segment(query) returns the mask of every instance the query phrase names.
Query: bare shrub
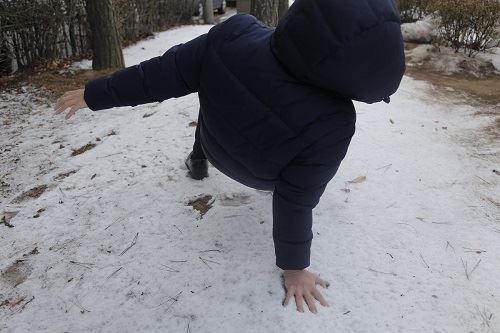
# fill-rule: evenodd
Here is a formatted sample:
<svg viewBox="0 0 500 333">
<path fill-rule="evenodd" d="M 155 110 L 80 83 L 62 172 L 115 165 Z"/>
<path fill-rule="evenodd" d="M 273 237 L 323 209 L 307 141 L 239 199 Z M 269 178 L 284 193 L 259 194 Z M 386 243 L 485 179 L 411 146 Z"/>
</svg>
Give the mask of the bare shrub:
<svg viewBox="0 0 500 333">
<path fill-rule="evenodd" d="M 0 75 L 12 73 L 12 59 L 18 69 L 31 68 L 38 65 L 45 66 L 50 63 L 61 64 L 53 59 L 63 59 L 87 57 L 91 55 L 90 33 L 85 8 L 85 0 L 0 0 Z M 112 0 L 116 10 L 122 39 L 125 45 L 158 31 L 176 25 L 189 22 L 193 9 L 193 0 Z"/>
<path fill-rule="evenodd" d="M 396 0 L 397 6 L 400 12 L 401 18 L 402 23 L 409 23 L 414 22 L 422 18 L 426 15 L 428 7 L 429 0 Z"/>
<path fill-rule="evenodd" d="M 34 66 L 38 64 L 45 64 L 49 61 L 56 58 L 67 58 L 77 54 L 85 54 L 89 49 L 84 8 L 81 0 L 40 0 L 36 1 L 30 0 L 0 0 L 0 38 L 3 42 L 2 50 L 5 58 L 9 57 L 15 59 L 18 68 L 21 69 Z M 8 72 L 10 64 L 4 63 L 0 71 Z"/>
<path fill-rule="evenodd" d="M 193 0 L 114 0 L 114 4 L 117 12 L 117 16 L 119 21 L 120 29 L 123 39 L 126 44 L 130 43 L 151 35 L 155 31 L 159 31 L 179 24 L 188 22 L 193 12 Z"/>
<path fill-rule="evenodd" d="M 469 56 L 473 56 L 477 52 L 484 51 L 492 47 L 500 46 L 500 2 L 497 0 L 434 0 L 431 7 L 440 18 L 438 37 L 435 42 L 441 46 L 448 46 L 452 48 L 457 52 L 462 51 Z"/>
</svg>

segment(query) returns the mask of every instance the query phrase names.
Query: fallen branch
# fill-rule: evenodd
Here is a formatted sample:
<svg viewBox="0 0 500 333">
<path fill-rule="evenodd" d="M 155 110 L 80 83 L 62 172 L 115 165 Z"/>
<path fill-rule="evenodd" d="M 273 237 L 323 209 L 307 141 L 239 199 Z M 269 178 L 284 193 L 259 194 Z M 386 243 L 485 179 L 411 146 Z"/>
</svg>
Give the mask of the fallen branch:
<svg viewBox="0 0 500 333">
<path fill-rule="evenodd" d="M 116 155 L 123 154 L 123 152 L 117 152 L 119 153 L 109 154 L 111 155 L 99 156 L 95 158 L 98 159 L 99 159 L 108 157 Z"/>
<path fill-rule="evenodd" d="M 481 180 L 486 183 L 486 184 L 491 185 L 491 183 L 476 175 L 475 177 L 479 178 Z"/>
<path fill-rule="evenodd" d="M 396 273 L 390 272 L 389 273 L 375 270 L 371 268 L 368 268 L 369 271 L 382 274 L 395 276 L 396 278 L 397 274 Z"/>
<path fill-rule="evenodd" d="M 392 165 L 392 163 L 391 163 L 387 165 L 386 165 L 376 169 L 376 170 L 385 169 L 384 173 L 388 171 L 388 170 Z"/>
<path fill-rule="evenodd" d="M 463 269 L 464 267 L 465 274 L 468 280 L 470 280 L 472 274 L 476 269 L 480 263 L 481 261 L 481 259 L 479 259 L 477 263 L 474 266 L 470 272 L 468 269 L 468 262 L 466 261 L 464 262 L 462 258 L 461 258 Z"/>
<path fill-rule="evenodd" d="M 131 244 L 118 255 L 121 256 L 124 254 L 131 248 L 136 244 L 139 232 L 138 234 L 137 232 Z"/>
<path fill-rule="evenodd" d="M 106 278 L 109 279 L 120 271 L 123 267 L 121 267 L 119 268 L 112 273 Z"/>
<path fill-rule="evenodd" d="M 25 303 L 23 305 L 21 308 L 22 311 L 29 303 L 31 303 L 35 298 L 35 296 L 31 296 L 33 297 Z"/>
<path fill-rule="evenodd" d="M 107 226 L 104 230 L 106 230 L 110 227 L 117 222 L 121 221 L 120 222 L 125 219 L 124 217 L 120 217 L 118 218 L 114 221 L 114 222 Z"/>
<path fill-rule="evenodd" d="M 83 263 L 71 260 L 70 262 L 71 264 L 75 264 L 83 267 L 89 269 L 93 268 L 92 267 L 88 267 L 94 265 L 93 263 Z"/>
<path fill-rule="evenodd" d="M 476 249 L 468 248 L 464 247 L 462 248 L 466 251 L 463 252 L 474 252 L 478 254 L 480 254 L 484 252 L 488 252 L 486 250 Z"/>
<path fill-rule="evenodd" d="M 170 272 L 179 272 L 179 270 L 176 270 L 166 265 L 162 264 L 159 264 L 162 266 L 166 268 L 168 268 L 166 269 Z"/>
<path fill-rule="evenodd" d="M 214 264 L 219 264 L 221 263 L 211 260 L 202 258 L 200 255 L 199 258 L 205 265 L 211 269 L 212 269 L 210 265 L 209 266 L 207 262 L 216 263 Z"/>
<path fill-rule="evenodd" d="M 78 307 L 81 309 L 80 311 L 82 314 L 86 312 L 91 312 L 91 311 L 83 307 L 83 306 L 76 302 L 70 299 L 68 299 L 69 302 Z"/>
<path fill-rule="evenodd" d="M 420 257 L 427 268 L 430 269 L 430 267 L 425 260 L 422 255 L 421 253 L 420 256 Z"/>
<path fill-rule="evenodd" d="M 169 297 L 166 301 L 162 302 L 157 306 L 155 307 L 159 307 L 166 303 L 170 301 L 172 301 L 172 302 L 167 308 L 165 311 L 167 311 L 178 301 L 179 297 L 182 293 L 182 291 L 181 291 L 174 297 Z"/>
</svg>

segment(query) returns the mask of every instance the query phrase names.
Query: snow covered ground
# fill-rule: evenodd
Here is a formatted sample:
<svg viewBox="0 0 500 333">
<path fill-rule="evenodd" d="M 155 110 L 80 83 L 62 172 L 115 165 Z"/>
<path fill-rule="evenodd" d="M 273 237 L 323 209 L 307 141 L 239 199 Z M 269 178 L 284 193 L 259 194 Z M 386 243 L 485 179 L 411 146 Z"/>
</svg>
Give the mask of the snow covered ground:
<svg viewBox="0 0 500 333">
<path fill-rule="evenodd" d="M 318 315 L 296 312 L 293 304 L 284 309 L 280 304 L 284 293 L 274 259 L 272 235 L 271 194 L 243 187 L 211 167 L 209 179 L 200 182 L 187 178 L 183 160 L 191 148 L 198 108 L 196 95 L 143 106 L 98 112 L 82 111 L 68 122 L 59 116 L 28 87 L 21 93 L 0 92 L 1 186 L 12 189 L 0 203 L 6 221 L 0 227 L 0 330 L 7 332 L 446 332 L 500 332 L 500 252 L 499 175 L 491 171 L 500 165 L 499 143 L 488 137 L 487 127 L 492 125 L 499 108 L 478 105 L 464 97 L 406 77 L 390 104 L 356 104 L 358 115 L 357 131 L 346 159 L 314 212 L 314 236 L 311 269 L 332 283 L 324 293 L 331 307 L 319 309 Z M 206 32 L 209 26 L 189 26 L 167 31 L 124 50 L 127 66 L 160 54 L 171 46 Z M 212 206 L 203 217 L 187 203 L 204 195 Z M 18 195 L 43 184 L 31 198 Z M 90 143 L 86 152 L 72 156 L 73 150 Z"/>
</svg>

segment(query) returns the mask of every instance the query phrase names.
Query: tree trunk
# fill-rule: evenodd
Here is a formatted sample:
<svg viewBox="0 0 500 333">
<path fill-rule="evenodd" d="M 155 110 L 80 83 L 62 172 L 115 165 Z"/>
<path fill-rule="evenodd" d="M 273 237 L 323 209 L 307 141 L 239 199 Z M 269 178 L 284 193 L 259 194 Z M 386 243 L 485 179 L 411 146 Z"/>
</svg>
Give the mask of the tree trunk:
<svg viewBox="0 0 500 333">
<path fill-rule="evenodd" d="M 289 7 L 289 0 L 279 0 L 278 9 L 278 18 L 281 20 L 284 15 L 288 9 Z"/>
<path fill-rule="evenodd" d="M 86 0 L 86 4 L 87 16 L 91 31 L 91 35 L 93 55 L 92 67 L 95 70 L 107 68 L 124 68 L 124 61 L 121 46 L 121 42 L 112 5 L 110 0 Z"/>
<path fill-rule="evenodd" d="M 77 46 L 75 31 L 75 27 L 74 22 L 75 22 L 76 10 L 75 1 L 71 0 L 66 0 L 66 7 L 67 23 L 69 32 L 69 36 L 71 49 L 71 55 L 74 55 L 78 53 Z"/>
<path fill-rule="evenodd" d="M 214 13 L 213 4 L 213 0 L 202 0 L 202 1 L 204 4 L 203 19 L 205 24 L 214 24 L 214 16 L 213 11 Z"/>
<path fill-rule="evenodd" d="M 278 6 L 279 0 L 251 0 L 251 8 L 250 13 L 263 23 L 269 26 L 276 26 L 278 22 Z"/>
</svg>

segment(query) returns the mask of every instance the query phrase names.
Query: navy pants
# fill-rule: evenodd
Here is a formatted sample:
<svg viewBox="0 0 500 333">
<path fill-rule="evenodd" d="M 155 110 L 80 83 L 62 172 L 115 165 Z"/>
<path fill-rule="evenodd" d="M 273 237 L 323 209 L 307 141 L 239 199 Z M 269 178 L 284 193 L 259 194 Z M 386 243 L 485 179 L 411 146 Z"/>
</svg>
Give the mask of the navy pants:
<svg viewBox="0 0 500 333">
<path fill-rule="evenodd" d="M 202 118 L 201 109 L 198 116 L 197 127 L 196 125 L 195 136 L 195 141 L 193 145 L 193 150 L 192 159 L 206 159 L 206 157 L 202 149 L 201 143 L 200 140 L 200 126 Z"/>
</svg>

